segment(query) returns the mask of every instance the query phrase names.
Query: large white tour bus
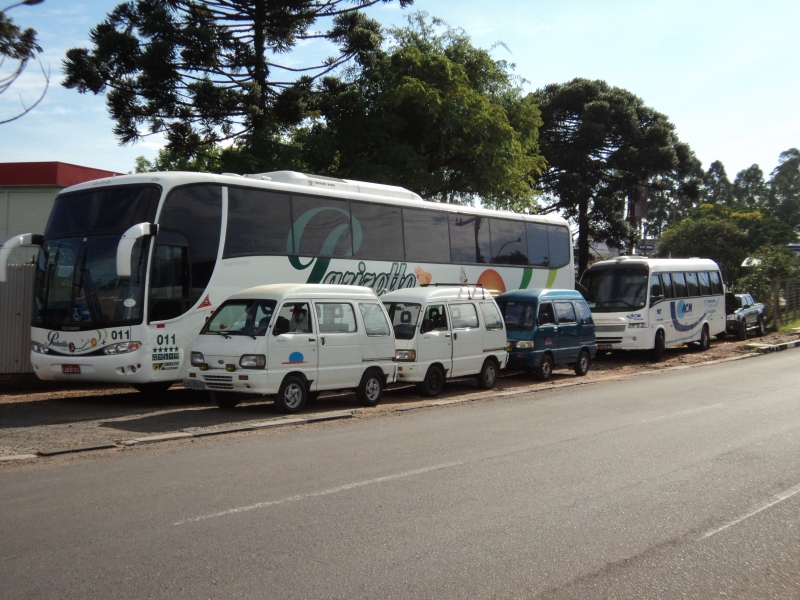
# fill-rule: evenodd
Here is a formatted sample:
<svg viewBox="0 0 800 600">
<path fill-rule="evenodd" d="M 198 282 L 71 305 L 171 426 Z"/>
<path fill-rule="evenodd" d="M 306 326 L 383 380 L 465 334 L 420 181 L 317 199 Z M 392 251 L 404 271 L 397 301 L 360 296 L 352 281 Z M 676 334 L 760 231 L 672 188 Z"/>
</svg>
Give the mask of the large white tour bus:
<svg viewBox="0 0 800 600">
<path fill-rule="evenodd" d="M 38 378 L 130 384 L 140 390 L 157 391 L 184 377 L 192 344 L 208 316 L 229 296 L 245 288 L 272 283 L 326 283 L 370 286 L 378 293 L 435 282 L 480 283 L 497 293 L 520 288 L 574 287 L 571 235 L 565 220 L 555 216 L 532 216 L 423 201 L 419 195 L 398 187 L 283 171 L 246 176 L 172 172 L 129 175 L 83 183 L 63 190 L 57 198 L 43 235 L 25 234 L 9 239 L 0 250 L 0 281 L 4 281 L 7 258 L 16 246 L 41 245 L 38 255 L 31 360 Z"/>
<path fill-rule="evenodd" d="M 598 351 L 619 350 L 651 350 L 653 360 L 659 360 L 668 346 L 695 343 L 702 349 L 708 348 L 711 336 L 724 333 L 726 325 L 724 287 L 718 265 L 710 259 L 653 259 L 631 256 L 597 262 L 588 268 L 582 276 L 580 283 L 594 318 Z"/>
</svg>

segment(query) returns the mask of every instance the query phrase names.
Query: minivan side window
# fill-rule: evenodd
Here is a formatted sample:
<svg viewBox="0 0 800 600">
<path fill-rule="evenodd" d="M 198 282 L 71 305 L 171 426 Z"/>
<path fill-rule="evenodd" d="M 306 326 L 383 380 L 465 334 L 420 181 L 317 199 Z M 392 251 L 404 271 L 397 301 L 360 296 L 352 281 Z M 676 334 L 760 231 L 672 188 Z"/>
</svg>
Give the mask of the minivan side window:
<svg viewBox="0 0 800 600">
<path fill-rule="evenodd" d="M 571 324 L 576 323 L 576 316 L 573 304 L 570 302 L 556 302 L 555 305 L 559 324 Z"/>
<path fill-rule="evenodd" d="M 538 319 L 538 325 L 555 325 L 555 316 L 552 304 L 548 302 L 540 304 Z"/>
<path fill-rule="evenodd" d="M 277 318 L 275 327 L 276 331 L 284 331 L 284 327 L 287 333 L 312 333 L 311 319 L 311 315 L 308 303 L 302 302 L 287 302 L 282 307 Z"/>
<path fill-rule="evenodd" d="M 582 324 L 593 324 L 593 320 L 591 312 L 586 302 L 581 300 L 574 303 L 577 309 L 579 321 Z"/>
<path fill-rule="evenodd" d="M 496 305 L 492 302 L 483 302 L 479 304 L 484 321 L 487 330 L 503 330 L 503 321 L 498 310 Z"/>
<path fill-rule="evenodd" d="M 444 305 L 429 305 L 426 309 L 423 321 L 423 328 L 428 331 L 433 330 L 448 330 L 447 317 Z"/>
<path fill-rule="evenodd" d="M 463 304 L 454 304 L 450 305 L 450 311 L 453 329 L 478 328 L 478 321 L 477 312 L 474 305 L 470 303 Z"/>
<path fill-rule="evenodd" d="M 363 318 L 367 336 L 390 336 L 390 328 L 384 312 L 379 304 L 375 303 L 359 303 L 359 308 Z"/>
<path fill-rule="evenodd" d="M 347 303 L 329 303 L 315 303 L 319 333 L 351 333 L 356 331 L 356 324 L 354 310 L 351 304 Z"/>
</svg>

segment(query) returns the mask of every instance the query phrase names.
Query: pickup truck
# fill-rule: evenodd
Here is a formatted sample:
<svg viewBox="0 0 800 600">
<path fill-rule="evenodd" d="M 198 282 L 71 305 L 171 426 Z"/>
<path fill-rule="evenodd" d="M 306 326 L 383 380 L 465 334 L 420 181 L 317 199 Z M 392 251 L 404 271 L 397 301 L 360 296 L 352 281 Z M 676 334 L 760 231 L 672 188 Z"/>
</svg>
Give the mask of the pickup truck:
<svg viewBox="0 0 800 600">
<path fill-rule="evenodd" d="M 745 293 L 738 294 L 726 293 L 726 333 L 735 335 L 741 340 L 745 340 L 749 331 L 755 331 L 758 336 L 763 336 L 765 332 L 765 304 L 755 302 L 751 294 Z M 719 337 L 725 337 L 724 333 Z"/>
</svg>

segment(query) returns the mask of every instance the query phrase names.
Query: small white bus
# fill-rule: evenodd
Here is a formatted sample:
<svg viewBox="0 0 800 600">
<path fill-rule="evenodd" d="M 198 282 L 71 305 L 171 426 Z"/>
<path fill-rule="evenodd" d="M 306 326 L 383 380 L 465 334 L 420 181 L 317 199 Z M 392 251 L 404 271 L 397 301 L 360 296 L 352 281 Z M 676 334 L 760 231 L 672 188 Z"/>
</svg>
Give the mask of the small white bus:
<svg viewBox="0 0 800 600">
<path fill-rule="evenodd" d="M 207 318 L 231 295 L 251 286 L 279 283 L 320 283 L 370 287 L 377 293 L 443 281 L 481 284 L 496 293 L 524 288 L 574 288 L 571 235 L 566 220 L 556 216 L 525 215 L 425 201 L 418 195 L 400 187 L 284 171 L 243 176 L 179 172 L 137 174 L 91 181 L 65 189 L 58 196 L 43 235 L 26 234 L 13 237 L 0 248 L 0 281 L 4 281 L 6 261 L 14 248 L 24 245 L 39 245 L 30 361 L 39 379 L 127 384 L 142 390 L 162 390 L 185 377 L 191 347 Z"/>
<path fill-rule="evenodd" d="M 596 327 L 597 351 L 624 350 L 650 350 L 653 360 L 661 360 L 666 347 L 692 343 L 703 349 L 709 348 L 711 336 L 724 333 L 726 325 L 724 287 L 718 265 L 710 259 L 654 259 L 631 256 L 598 262 L 588 268 L 581 278 L 582 291 L 592 312 Z"/>
</svg>

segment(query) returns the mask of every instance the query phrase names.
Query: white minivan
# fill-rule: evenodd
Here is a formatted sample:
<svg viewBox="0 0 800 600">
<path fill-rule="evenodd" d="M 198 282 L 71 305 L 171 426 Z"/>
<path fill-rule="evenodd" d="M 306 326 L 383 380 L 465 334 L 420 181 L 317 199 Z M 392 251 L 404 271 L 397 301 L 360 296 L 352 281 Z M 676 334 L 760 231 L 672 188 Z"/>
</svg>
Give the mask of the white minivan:
<svg viewBox="0 0 800 600">
<path fill-rule="evenodd" d="M 184 385 L 188 388 L 209 391 L 214 402 L 221 408 L 233 408 L 248 394 L 275 395 L 275 405 L 281 412 L 297 412 L 325 390 L 355 389 L 361 405 L 373 406 L 378 403 L 387 384 L 395 381 L 396 373 L 394 336 L 383 304 L 371 288 L 342 285 L 275 284 L 251 288 L 235 294 L 222 303 L 203 327 L 192 349 L 190 366 Z"/>
<path fill-rule="evenodd" d="M 506 333 L 503 320 L 498 307 L 490 293 L 481 287 L 464 285 L 431 285 L 418 288 L 403 289 L 387 293 L 381 297 L 393 326 L 396 342 L 397 382 L 416 382 L 421 395 L 431 397 L 439 395 L 446 379 L 476 375 L 479 387 L 490 390 L 495 384 L 498 371 L 506 366 L 508 355 L 506 349 Z"/>
</svg>

